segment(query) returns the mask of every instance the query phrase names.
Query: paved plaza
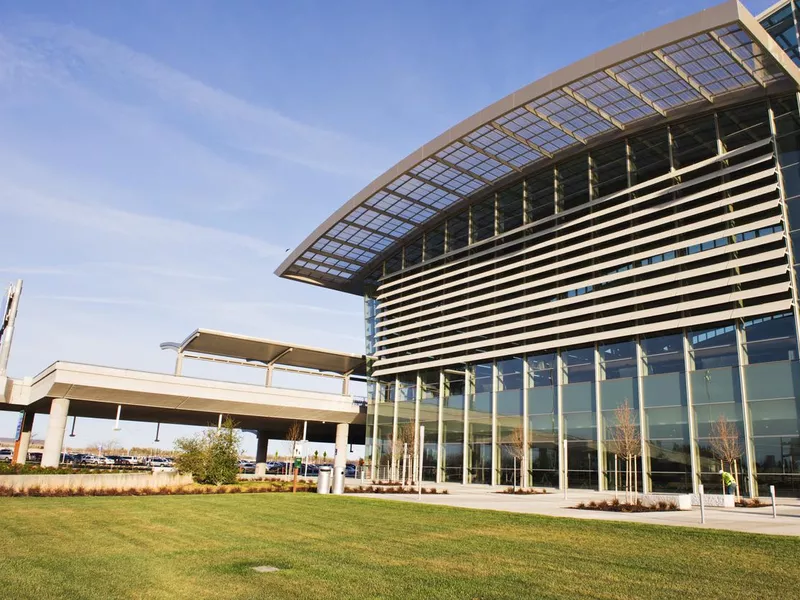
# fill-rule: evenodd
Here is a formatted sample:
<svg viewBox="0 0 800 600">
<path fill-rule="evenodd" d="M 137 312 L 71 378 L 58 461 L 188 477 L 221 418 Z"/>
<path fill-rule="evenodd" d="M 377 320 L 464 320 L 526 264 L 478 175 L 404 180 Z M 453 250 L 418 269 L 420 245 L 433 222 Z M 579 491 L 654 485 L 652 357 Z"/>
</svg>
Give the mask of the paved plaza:
<svg viewBox="0 0 800 600">
<path fill-rule="evenodd" d="M 640 513 L 619 513 L 589 510 L 579 510 L 572 508 L 579 503 L 614 499 L 614 493 L 570 490 L 566 499 L 561 491 L 549 489 L 547 494 L 529 495 L 515 495 L 500 493 L 503 488 L 492 488 L 488 486 L 465 486 L 458 484 L 437 484 L 437 489 L 448 489 L 448 495 L 424 495 L 420 498 L 415 495 L 385 494 L 371 494 L 366 496 L 383 499 L 476 509 L 503 511 L 582 519 L 592 519 L 676 526 L 695 527 L 777 535 L 800 535 L 800 499 L 778 498 L 777 518 L 772 518 L 772 507 L 731 509 L 706 507 L 706 524 L 700 524 L 700 508 L 695 506 L 692 511 Z"/>
</svg>

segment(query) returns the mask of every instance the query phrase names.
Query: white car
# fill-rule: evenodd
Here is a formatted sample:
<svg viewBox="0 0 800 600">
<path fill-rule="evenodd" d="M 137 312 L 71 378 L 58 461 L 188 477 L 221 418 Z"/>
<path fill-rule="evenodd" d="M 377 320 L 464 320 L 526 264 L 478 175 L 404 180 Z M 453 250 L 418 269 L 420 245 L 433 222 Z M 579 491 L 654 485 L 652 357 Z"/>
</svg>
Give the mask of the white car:
<svg viewBox="0 0 800 600">
<path fill-rule="evenodd" d="M 9 448 L 0 448 L 0 462 L 10 462 L 13 457 L 13 450 Z"/>
<path fill-rule="evenodd" d="M 80 459 L 80 464 L 97 465 L 113 465 L 114 461 L 103 456 L 91 455 L 85 455 Z"/>
<path fill-rule="evenodd" d="M 172 466 L 172 462 L 164 458 L 158 457 L 155 457 L 148 459 L 147 464 L 152 467 L 167 467 Z"/>
</svg>

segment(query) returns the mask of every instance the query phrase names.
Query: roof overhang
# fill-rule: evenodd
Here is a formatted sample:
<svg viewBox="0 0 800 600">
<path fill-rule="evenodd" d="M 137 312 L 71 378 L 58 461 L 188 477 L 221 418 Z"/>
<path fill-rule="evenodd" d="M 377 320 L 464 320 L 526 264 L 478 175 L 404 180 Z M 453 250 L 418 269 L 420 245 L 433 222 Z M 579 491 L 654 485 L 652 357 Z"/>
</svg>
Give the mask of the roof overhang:
<svg viewBox="0 0 800 600">
<path fill-rule="evenodd" d="M 276 275 L 352 293 L 363 293 L 364 279 L 401 245 L 475 199 L 551 162 L 576 152 L 696 112 L 785 89 L 800 89 L 800 71 L 760 24 L 737 0 L 732 0 L 624 41 L 542 78 L 476 113 L 409 155 L 364 188 L 311 233 L 278 267 Z"/>
<path fill-rule="evenodd" d="M 161 349 L 172 349 L 182 353 L 190 352 L 194 354 L 224 357 L 262 363 L 266 365 L 280 365 L 333 373 L 366 376 L 366 358 L 362 355 L 347 353 L 253 337 L 205 329 L 197 329 L 181 343 L 167 342 L 161 344 Z"/>
</svg>

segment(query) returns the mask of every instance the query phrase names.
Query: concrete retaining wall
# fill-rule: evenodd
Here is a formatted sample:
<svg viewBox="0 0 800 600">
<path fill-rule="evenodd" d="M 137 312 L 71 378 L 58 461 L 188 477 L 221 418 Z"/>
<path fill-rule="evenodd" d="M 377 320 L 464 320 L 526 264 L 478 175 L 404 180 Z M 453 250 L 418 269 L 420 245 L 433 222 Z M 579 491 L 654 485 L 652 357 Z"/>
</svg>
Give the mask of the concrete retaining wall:
<svg viewBox="0 0 800 600">
<path fill-rule="evenodd" d="M 18 491 L 25 490 L 35 486 L 44 489 L 76 489 L 82 487 L 88 490 L 93 489 L 129 489 L 156 488 L 164 486 L 179 486 L 192 483 L 191 475 L 174 472 L 156 473 L 72 474 L 58 475 L 40 475 L 36 474 L 22 475 L 0 475 L 0 486 L 10 487 Z"/>
<path fill-rule="evenodd" d="M 704 494 L 704 504 L 707 506 L 731 508 L 735 508 L 735 497 L 732 495 Z M 696 506 L 700 506 L 699 495 L 697 494 L 691 494 L 692 501 L 692 505 Z"/>
<path fill-rule="evenodd" d="M 660 502 L 675 503 L 680 511 L 690 511 L 692 507 L 691 495 L 687 494 L 647 494 L 641 496 L 642 502 L 646 505 L 651 505 Z"/>
</svg>

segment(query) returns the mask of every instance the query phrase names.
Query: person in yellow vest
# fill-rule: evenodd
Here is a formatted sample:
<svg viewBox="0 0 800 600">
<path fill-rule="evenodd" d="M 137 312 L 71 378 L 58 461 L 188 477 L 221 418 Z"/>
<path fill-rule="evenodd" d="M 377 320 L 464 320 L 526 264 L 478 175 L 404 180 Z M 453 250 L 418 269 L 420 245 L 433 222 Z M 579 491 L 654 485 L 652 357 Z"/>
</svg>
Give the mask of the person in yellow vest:
<svg viewBox="0 0 800 600">
<path fill-rule="evenodd" d="M 722 477 L 724 493 L 730 495 L 735 495 L 736 489 L 736 485 L 734 477 L 729 473 L 721 469 L 719 473 Z"/>
</svg>

